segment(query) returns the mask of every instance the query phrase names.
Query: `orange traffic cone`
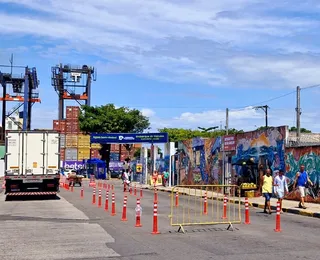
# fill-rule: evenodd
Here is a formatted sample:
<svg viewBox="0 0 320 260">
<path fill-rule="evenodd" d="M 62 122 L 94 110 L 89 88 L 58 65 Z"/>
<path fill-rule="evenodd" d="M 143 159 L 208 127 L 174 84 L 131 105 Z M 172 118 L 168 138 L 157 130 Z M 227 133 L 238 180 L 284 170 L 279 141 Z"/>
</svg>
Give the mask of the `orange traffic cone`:
<svg viewBox="0 0 320 260">
<path fill-rule="evenodd" d="M 247 196 L 245 199 L 245 223 L 243 224 L 250 224 L 250 220 L 249 209 L 249 204 Z"/>
<path fill-rule="evenodd" d="M 206 215 L 208 214 L 207 209 L 207 191 L 205 194 L 204 201 L 204 205 L 203 214 Z"/>
<path fill-rule="evenodd" d="M 276 227 L 274 231 L 276 232 L 280 232 L 282 231 L 281 228 L 281 224 L 280 209 L 280 203 L 278 200 L 277 205 L 276 220 Z"/>
<path fill-rule="evenodd" d="M 84 196 L 84 190 L 85 189 L 81 188 L 80 197 L 83 198 Z"/>
<path fill-rule="evenodd" d="M 96 202 L 96 188 L 94 187 L 93 191 L 92 200 L 92 204 L 95 204 Z"/>
<path fill-rule="evenodd" d="M 178 207 L 179 205 L 179 193 L 177 190 L 175 197 L 175 207 Z"/>
<path fill-rule="evenodd" d="M 101 189 L 99 189 L 98 200 L 98 207 L 101 207 L 102 205 L 102 196 Z"/>
<path fill-rule="evenodd" d="M 109 202 L 109 192 L 107 189 L 106 193 L 105 206 L 105 211 L 108 211 L 109 205 L 108 200 Z"/>
<path fill-rule="evenodd" d="M 115 195 L 113 191 L 112 196 L 112 209 L 111 216 L 115 216 L 116 214 L 116 210 L 115 199 Z"/>
<path fill-rule="evenodd" d="M 123 209 L 122 213 L 122 217 L 121 221 L 127 221 L 127 215 L 126 211 L 127 203 L 127 196 L 124 196 Z"/>
<path fill-rule="evenodd" d="M 154 207 L 153 222 L 153 229 L 152 234 L 160 234 L 160 232 L 158 230 L 158 222 L 157 207 L 157 202 L 154 202 Z"/>
<path fill-rule="evenodd" d="M 227 219 L 227 197 L 225 194 L 224 198 L 223 207 L 223 214 L 222 219 Z"/>
<path fill-rule="evenodd" d="M 141 211 L 140 200 L 141 199 L 137 198 L 136 214 L 136 222 L 135 227 L 142 227 L 141 222 Z"/>
</svg>

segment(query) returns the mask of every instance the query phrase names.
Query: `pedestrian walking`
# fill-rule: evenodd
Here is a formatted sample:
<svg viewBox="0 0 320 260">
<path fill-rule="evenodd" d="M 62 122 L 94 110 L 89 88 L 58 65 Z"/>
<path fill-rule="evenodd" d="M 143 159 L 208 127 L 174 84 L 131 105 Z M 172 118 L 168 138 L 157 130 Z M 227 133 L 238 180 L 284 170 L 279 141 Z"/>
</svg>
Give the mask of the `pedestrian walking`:
<svg viewBox="0 0 320 260">
<path fill-rule="evenodd" d="M 271 211 L 270 200 L 272 196 L 273 182 L 273 178 L 271 175 L 271 170 L 269 169 L 266 170 L 266 175 L 264 175 L 261 181 L 262 191 L 262 193 L 265 198 L 265 204 L 264 213 L 270 213 L 269 214 L 273 213 Z M 266 208 L 268 208 L 268 212 L 267 212 Z"/>
<path fill-rule="evenodd" d="M 282 208 L 282 201 L 285 195 L 288 193 L 288 189 L 287 180 L 286 176 L 284 176 L 284 172 L 283 170 L 279 170 L 279 174 L 275 177 L 274 182 L 274 187 L 275 195 L 277 196 L 278 200 L 280 203 L 280 213 L 283 213 Z"/>
<path fill-rule="evenodd" d="M 305 204 L 306 188 L 308 188 L 309 184 L 312 186 L 313 186 L 313 184 L 311 180 L 310 180 L 306 171 L 305 170 L 305 166 L 303 165 L 300 166 L 300 171 L 296 173 L 296 175 L 294 183 L 294 187 L 299 189 L 300 195 L 300 201 L 298 206 L 301 208 L 306 209 Z"/>
</svg>

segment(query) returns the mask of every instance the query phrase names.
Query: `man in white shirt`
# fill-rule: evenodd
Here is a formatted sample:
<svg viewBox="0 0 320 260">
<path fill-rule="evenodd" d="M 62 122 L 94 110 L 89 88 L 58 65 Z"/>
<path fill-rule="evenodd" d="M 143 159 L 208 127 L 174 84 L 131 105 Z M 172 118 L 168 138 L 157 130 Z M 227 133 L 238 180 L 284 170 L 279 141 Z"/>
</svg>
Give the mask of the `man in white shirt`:
<svg viewBox="0 0 320 260">
<path fill-rule="evenodd" d="M 282 201 L 284 197 L 288 192 L 288 188 L 286 175 L 285 177 L 284 175 L 284 171 L 282 170 L 280 170 L 278 175 L 275 177 L 274 182 L 274 191 L 277 197 L 279 202 L 280 202 L 280 212 L 283 213 L 282 208 Z"/>
</svg>

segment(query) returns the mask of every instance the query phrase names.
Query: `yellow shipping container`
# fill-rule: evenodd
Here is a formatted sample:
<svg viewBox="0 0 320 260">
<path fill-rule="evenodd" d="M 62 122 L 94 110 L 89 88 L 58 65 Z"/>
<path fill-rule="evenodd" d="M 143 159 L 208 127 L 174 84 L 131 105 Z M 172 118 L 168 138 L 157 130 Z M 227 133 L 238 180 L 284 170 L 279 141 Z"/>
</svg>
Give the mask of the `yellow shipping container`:
<svg viewBox="0 0 320 260">
<path fill-rule="evenodd" d="M 90 157 L 90 148 L 78 148 L 78 160 L 89 159 Z"/>
<path fill-rule="evenodd" d="M 78 145 L 78 136 L 74 134 L 66 134 L 65 145 L 67 148 L 70 147 L 77 147 Z"/>
<path fill-rule="evenodd" d="M 78 135 L 78 145 L 79 149 L 80 147 L 85 148 L 90 148 L 90 135 L 84 135 L 80 134 L 82 135 Z"/>
<path fill-rule="evenodd" d="M 91 143 L 91 148 L 94 149 L 101 149 L 101 145 L 97 143 Z"/>
</svg>

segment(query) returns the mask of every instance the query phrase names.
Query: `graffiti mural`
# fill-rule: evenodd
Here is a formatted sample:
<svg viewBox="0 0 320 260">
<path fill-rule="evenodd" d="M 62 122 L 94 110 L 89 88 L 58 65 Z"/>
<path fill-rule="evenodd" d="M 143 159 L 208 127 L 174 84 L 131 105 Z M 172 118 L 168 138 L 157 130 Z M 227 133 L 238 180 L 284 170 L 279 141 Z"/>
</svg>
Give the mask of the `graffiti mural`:
<svg viewBox="0 0 320 260">
<path fill-rule="evenodd" d="M 236 155 L 232 157 L 232 162 L 235 166 L 236 174 L 240 177 L 245 178 L 244 182 L 254 183 L 259 184 L 258 170 L 257 166 L 261 164 L 266 168 L 270 168 L 272 171 L 280 169 L 285 169 L 285 141 L 287 130 L 286 125 L 281 127 L 275 127 L 265 130 L 248 132 L 239 134 L 236 135 Z"/>
<path fill-rule="evenodd" d="M 179 145 L 180 149 L 178 154 L 179 162 L 178 166 L 179 172 L 180 184 L 221 184 L 222 182 L 221 169 L 220 165 L 219 154 L 221 146 L 221 137 L 208 139 L 204 138 L 195 138 L 183 141 Z"/>
<path fill-rule="evenodd" d="M 288 199 L 299 200 L 299 192 L 293 187 L 294 179 L 296 174 L 299 170 L 300 165 L 305 165 L 305 170 L 307 171 L 310 178 L 314 185 L 313 187 L 308 188 L 307 194 L 306 201 L 311 202 L 315 202 L 320 203 L 320 146 L 309 147 L 304 147 L 286 148 L 286 160 L 285 158 L 286 166 L 286 175 L 289 180 L 289 193 L 287 196 Z"/>
</svg>

